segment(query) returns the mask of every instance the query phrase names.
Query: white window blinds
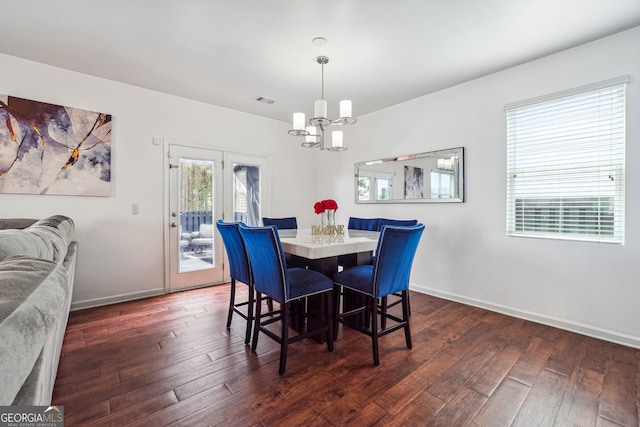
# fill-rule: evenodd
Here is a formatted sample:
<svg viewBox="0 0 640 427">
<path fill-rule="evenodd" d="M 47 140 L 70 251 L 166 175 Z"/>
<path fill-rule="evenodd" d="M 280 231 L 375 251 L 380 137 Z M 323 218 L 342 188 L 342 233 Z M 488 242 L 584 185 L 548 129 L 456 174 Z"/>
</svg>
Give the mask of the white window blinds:
<svg viewBox="0 0 640 427">
<path fill-rule="evenodd" d="M 625 94 L 628 77 L 610 81 L 506 107 L 507 133 L 507 234 L 512 235 L 624 243 L 624 163 L 625 141 Z"/>
</svg>

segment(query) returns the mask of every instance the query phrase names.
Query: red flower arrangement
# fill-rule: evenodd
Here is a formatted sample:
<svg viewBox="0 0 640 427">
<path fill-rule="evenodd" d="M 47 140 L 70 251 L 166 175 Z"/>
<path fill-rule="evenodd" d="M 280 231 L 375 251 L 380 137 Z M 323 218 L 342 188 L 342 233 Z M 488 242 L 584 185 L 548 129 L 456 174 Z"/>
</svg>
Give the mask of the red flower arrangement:
<svg viewBox="0 0 640 427">
<path fill-rule="evenodd" d="M 328 200 L 323 200 L 315 203 L 314 206 L 314 210 L 316 214 L 320 214 L 326 210 L 337 210 L 338 206 L 335 200 L 331 199 L 326 199 Z"/>
</svg>

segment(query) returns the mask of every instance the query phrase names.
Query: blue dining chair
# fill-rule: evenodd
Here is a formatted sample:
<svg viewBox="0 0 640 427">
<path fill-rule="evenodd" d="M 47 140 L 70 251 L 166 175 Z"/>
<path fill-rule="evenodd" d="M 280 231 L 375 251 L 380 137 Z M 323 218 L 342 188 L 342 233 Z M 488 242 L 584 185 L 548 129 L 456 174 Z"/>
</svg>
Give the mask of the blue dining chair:
<svg viewBox="0 0 640 427">
<path fill-rule="evenodd" d="M 366 301 L 363 307 L 340 313 L 336 298 L 336 320 L 345 324 L 371 337 L 372 341 L 374 366 L 379 366 L 379 353 L 378 338 L 400 329 L 404 329 L 406 344 L 408 348 L 412 347 L 409 321 L 408 304 L 408 292 L 410 272 L 417 247 L 425 227 L 422 223 L 408 227 L 383 226 L 377 246 L 375 261 L 373 265 L 362 265 L 348 268 L 334 275 L 335 288 L 342 287 L 362 293 L 365 297 Z M 401 292 L 402 310 L 402 318 L 392 315 L 378 304 L 379 299 L 397 292 Z M 363 324 L 359 323 L 344 322 L 344 318 L 363 314 L 368 317 Z M 378 330 L 378 316 L 385 320 L 385 326 Z M 386 320 L 392 320 L 394 324 L 386 328 Z M 333 292 L 339 292 L 338 288 Z"/>
<path fill-rule="evenodd" d="M 226 223 L 221 220 L 217 220 L 216 226 L 220 233 L 224 244 L 229 262 L 229 267 L 231 280 L 230 289 L 230 296 L 226 328 L 230 329 L 233 314 L 236 313 L 247 320 L 245 339 L 246 346 L 250 343 L 251 334 L 254 318 L 255 294 L 252 276 L 248 257 L 244 243 L 239 231 L 239 223 L 230 222 Z M 236 288 L 236 282 L 241 282 L 248 286 L 248 300 L 239 302 L 235 302 Z M 246 305 L 246 315 L 241 309 Z"/>
<path fill-rule="evenodd" d="M 348 224 L 348 229 L 362 230 L 373 231 L 378 231 L 378 218 L 369 218 L 349 217 Z"/>
<path fill-rule="evenodd" d="M 268 226 L 272 225 L 276 226 L 278 230 L 291 229 L 297 229 L 297 218 L 293 217 L 273 218 L 264 217 L 262 218 L 264 226 Z"/>
<path fill-rule="evenodd" d="M 284 254 L 277 230 L 275 226 L 259 227 L 251 227 L 241 224 L 239 229 L 246 246 L 252 271 L 257 300 L 261 298 L 263 294 L 280 303 L 280 310 L 272 310 L 262 315 L 260 303 L 256 307 L 254 332 L 252 343 L 252 351 L 256 349 L 260 331 L 280 344 L 280 361 L 279 374 L 283 375 L 286 369 L 287 349 L 289 344 L 311 336 L 326 334 L 328 351 L 333 351 L 333 343 L 332 298 L 333 282 L 330 278 L 316 271 L 302 268 L 286 268 Z M 317 328 L 310 330 L 310 323 L 308 320 L 306 331 L 299 332 L 294 336 L 289 336 L 290 316 L 290 309 L 293 301 L 297 301 L 316 294 L 324 294 L 325 298 L 321 298 L 320 321 Z M 281 321 L 281 331 L 280 335 L 267 328 L 267 325 Z M 310 312 L 304 316 L 314 316 Z"/>
<path fill-rule="evenodd" d="M 414 226 L 419 222 L 416 220 L 402 220 L 383 218 L 365 218 L 349 217 L 348 229 L 376 231 L 380 232 L 385 225 L 400 226 Z M 388 301 L 388 296 L 386 296 L 381 299 L 382 310 L 385 311 L 391 307 L 401 303 L 401 298 L 397 299 L 390 303 Z M 381 327 L 386 328 L 386 319 L 383 315 L 381 319 Z M 375 264 L 375 256 L 371 256 L 371 264 Z M 401 297 L 400 293 L 394 293 L 393 296 L 397 297 Z M 410 303 L 409 304 L 409 315 L 411 314 Z"/>
<path fill-rule="evenodd" d="M 297 218 L 293 217 L 273 218 L 264 217 L 262 218 L 264 226 L 268 226 L 273 225 L 279 230 L 286 230 L 297 229 Z M 294 256 L 290 254 L 286 253 L 285 256 L 286 262 L 288 267 L 295 267 L 306 268 L 307 266 L 303 260 L 299 257 Z"/>
<path fill-rule="evenodd" d="M 385 225 L 398 226 L 414 226 L 419 222 L 416 220 L 401 220 L 385 218 L 379 218 L 377 227 L 379 228 L 376 230 L 380 232 Z M 399 298 L 390 303 L 388 301 L 388 296 L 383 297 L 381 301 L 382 309 L 384 311 L 391 307 L 401 303 L 402 301 L 400 293 L 395 293 L 391 295 Z M 381 327 L 384 328 L 386 327 L 386 318 L 382 316 L 381 323 Z M 408 305 L 409 315 L 411 315 L 411 310 L 410 301 L 408 301 Z M 372 264 L 376 260 L 372 259 Z"/>
<path fill-rule="evenodd" d="M 383 218 L 378 218 L 377 228 L 376 231 L 381 231 L 383 226 L 387 225 L 396 226 L 414 226 L 419 222 L 416 220 L 402 220 Z"/>
</svg>

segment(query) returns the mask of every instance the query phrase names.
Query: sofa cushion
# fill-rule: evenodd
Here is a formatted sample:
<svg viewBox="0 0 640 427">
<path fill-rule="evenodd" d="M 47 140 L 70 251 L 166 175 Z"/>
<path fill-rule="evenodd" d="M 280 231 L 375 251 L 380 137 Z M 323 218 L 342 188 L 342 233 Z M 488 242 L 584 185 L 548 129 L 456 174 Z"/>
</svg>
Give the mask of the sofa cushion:
<svg viewBox="0 0 640 427">
<path fill-rule="evenodd" d="M 22 229 L 26 228 L 30 226 L 37 221 L 36 219 L 20 218 L 0 218 L 0 230 L 7 229 Z"/>
<path fill-rule="evenodd" d="M 11 405 L 24 383 L 30 374 L 41 352 L 49 334 L 64 311 L 64 304 L 68 293 L 67 278 L 62 263 L 23 256 L 11 256 L 0 262 L 0 338 L 0 359 L 2 363 L 0 367 L 0 405 Z"/>
<path fill-rule="evenodd" d="M 16 255 L 22 255 L 54 261 L 61 262 L 66 254 L 68 246 L 73 237 L 74 229 L 74 223 L 70 218 L 59 215 L 55 215 L 38 221 L 24 229 L 8 229 L 0 230 L 0 260 Z"/>
<path fill-rule="evenodd" d="M 213 236 L 213 224 L 200 224 L 199 229 L 199 237 L 204 238 L 212 238 Z"/>
</svg>

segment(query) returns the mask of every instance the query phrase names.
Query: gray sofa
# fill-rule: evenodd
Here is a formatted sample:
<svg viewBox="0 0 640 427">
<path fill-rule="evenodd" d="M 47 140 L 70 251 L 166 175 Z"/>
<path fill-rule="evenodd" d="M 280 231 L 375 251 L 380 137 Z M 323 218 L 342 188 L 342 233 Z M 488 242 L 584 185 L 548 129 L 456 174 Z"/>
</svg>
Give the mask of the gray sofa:
<svg viewBox="0 0 640 427">
<path fill-rule="evenodd" d="M 50 405 L 71 301 L 77 254 L 77 242 L 73 241 L 75 226 L 70 218 L 58 214 L 41 220 L 21 219 L 0 219 L 0 405 Z"/>
</svg>

